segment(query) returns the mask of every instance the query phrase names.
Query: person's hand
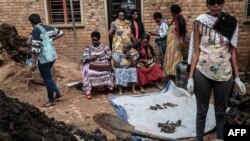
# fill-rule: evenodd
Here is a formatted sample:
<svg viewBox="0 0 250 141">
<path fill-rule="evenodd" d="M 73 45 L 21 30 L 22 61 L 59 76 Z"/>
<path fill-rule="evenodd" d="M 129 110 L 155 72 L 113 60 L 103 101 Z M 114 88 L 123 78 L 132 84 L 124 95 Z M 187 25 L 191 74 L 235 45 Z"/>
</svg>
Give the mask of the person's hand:
<svg viewBox="0 0 250 141">
<path fill-rule="evenodd" d="M 236 84 L 240 89 L 243 94 L 247 93 L 246 92 L 246 89 L 245 84 L 241 81 L 239 77 L 237 77 L 237 79 L 236 77 L 234 81 Z"/>
<path fill-rule="evenodd" d="M 95 56 L 90 56 L 89 60 L 92 61 L 93 61 L 97 60 L 98 56 L 94 55 Z"/>
<path fill-rule="evenodd" d="M 131 55 L 128 53 L 126 53 L 125 56 L 126 59 L 130 59 Z"/>
<path fill-rule="evenodd" d="M 149 32 L 150 35 L 155 35 L 157 34 L 153 32 Z"/>
<path fill-rule="evenodd" d="M 192 94 L 193 92 L 194 87 L 194 83 L 193 78 L 188 78 L 187 88 L 188 92 Z"/>
<path fill-rule="evenodd" d="M 159 60 L 159 57 L 158 56 L 154 56 L 152 59 L 156 62 L 160 61 Z"/>
<path fill-rule="evenodd" d="M 149 32 L 150 35 L 154 35 L 154 32 Z"/>
</svg>

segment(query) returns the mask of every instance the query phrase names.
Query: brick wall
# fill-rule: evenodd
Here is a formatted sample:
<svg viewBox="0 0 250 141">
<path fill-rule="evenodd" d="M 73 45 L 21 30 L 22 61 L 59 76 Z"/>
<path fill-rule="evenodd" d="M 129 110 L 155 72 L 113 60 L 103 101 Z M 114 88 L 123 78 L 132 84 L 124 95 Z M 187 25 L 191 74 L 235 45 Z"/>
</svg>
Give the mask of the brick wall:
<svg viewBox="0 0 250 141">
<path fill-rule="evenodd" d="M 106 5 L 104 0 L 83 0 L 83 9 L 84 23 L 84 27 L 80 27 L 76 28 L 77 40 L 77 49 L 75 48 L 72 28 L 68 27 L 68 28 L 57 27 L 64 31 L 65 35 L 60 39 L 55 41 L 56 46 L 59 53 L 74 59 L 76 59 L 76 55 L 79 59 L 85 45 L 90 43 L 90 33 L 95 30 L 101 31 L 102 41 L 108 43 L 107 33 L 108 31 L 106 23 L 107 19 L 106 20 L 105 9 Z M 171 17 L 169 8 L 171 4 L 178 3 L 182 8 L 182 14 L 185 18 L 187 22 L 188 28 L 187 26 L 188 31 L 187 38 L 189 38 L 193 21 L 199 14 L 207 12 L 207 9 L 205 5 L 205 0 L 142 0 L 143 4 L 142 3 L 143 14 L 142 12 L 143 20 L 145 27 L 146 31 L 155 31 L 156 27 L 156 23 L 154 22 L 153 17 L 154 12 L 161 12 L 166 19 L 171 23 Z M 14 25 L 17 29 L 20 35 L 26 36 L 28 37 L 32 29 L 32 28 L 27 18 L 32 13 L 37 13 L 41 16 L 43 21 L 46 22 L 45 15 L 44 0 L 0 0 L 0 23 L 8 23 Z M 250 25 L 246 24 L 243 24 L 245 20 L 245 0 L 226 0 L 224 11 L 228 12 L 236 17 L 239 21 L 239 27 L 240 31 L 239 36 L 238 47 L 239 65 L 241 70 L 244 70 L 247 61 L 249 57 L 248 54 L 250 41 L 248 38 L 250 30 Z M 154 39 L 152 36 L 151 42 L 154 47 Z"/>
<path fill-rule="evenodd" d="M 187 39 L 189 39 L 192 27 L 192 24 L 195 18 L 199 15 L 208 11 L 206 7 L 206 5 L 205 0 L 143 0 L 143 12 L 144 10 L 143 17 L 146 30 L 147 31 L 154 31 L 156 26 L 156 24 L 154 23 L 152 15 L 156 12 L 161 12 L 166 19 L 170 22 L 171 22 L 170 8 L 171 4 L 176 3 L 180 5 L 182 9 L 182 14 L 186 20 L 188 33 L 187 34 Z M 226 0 L 225 6 L 224 7 L 224 11 L 229 13 L 236 17 L 238 19 L 239 23 L 239 32 L 238 49 L 237 47 L 238 54 L 239 66 L 241 71 L 244 71 L 247 64 L 247 61 L 250 57 L 248 53 L 250 50 L 250 46 L 249 48 L 250 40 L 249 41 L 248 37 L 250 34 L 250 24 L 244 24 L 245 20 L 246 22 L 245 9 L 246 5 L 245 4 L 245 0 Z M 154 44 L 152 39 L 150 43 Z"/>
</svg>

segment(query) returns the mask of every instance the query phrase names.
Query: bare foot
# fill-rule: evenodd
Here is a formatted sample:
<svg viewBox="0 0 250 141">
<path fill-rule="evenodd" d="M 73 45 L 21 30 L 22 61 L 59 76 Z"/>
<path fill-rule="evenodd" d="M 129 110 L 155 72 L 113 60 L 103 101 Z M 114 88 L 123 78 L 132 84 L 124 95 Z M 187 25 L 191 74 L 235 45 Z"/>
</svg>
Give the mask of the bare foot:
<svg viewBox="0 0 250 141">
<path fill-rule="evenodd" d="M 140 87 L 140 91 L 141 93 L 145 93 L 145 89 L 144 91 L 143 87 Z"/>
<path fill-rule="evenodd" d="M 122 95 L 122 88 L 123 87 L 119 86 L 119 94 Z"/>
<path fill-rule="evenodd" d="M 132 83 L 132 90 L 133 94 L 137 94 L 137 91 L 135 89 L 135 83 Z"/>
<path fill-rule="evenodd" d="M 161 90 L 164 88 L 157 82 L 156 83 L 156 87 Z"/>
<path fill-rule="evenodd" d="M 132 90 L 133 94 L 137 94 L 137 91 L 136 90 Z"/>
</svg>

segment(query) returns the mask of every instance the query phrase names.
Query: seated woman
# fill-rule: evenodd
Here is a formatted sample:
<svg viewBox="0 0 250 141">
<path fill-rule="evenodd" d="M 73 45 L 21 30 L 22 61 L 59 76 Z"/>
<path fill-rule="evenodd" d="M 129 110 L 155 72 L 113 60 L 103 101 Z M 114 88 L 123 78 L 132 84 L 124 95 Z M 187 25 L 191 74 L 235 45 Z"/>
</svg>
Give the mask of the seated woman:
<svg viewBox="0 0 250 141">
<path fill-rule="evenodd" d="M 157 87 L 162 90 L 162 86 L 159 85 L 158 81 L 162 79 L 164 77 L 164 73 L 161 70 L 158 64 L 155 63 L 155 56 L 156 56 L 152 46 L 149 44 L 150 36 L 151 35 L 145 34 L 144 34 L 141 41 L 136 43 L 135 46 L 140 55 L 138 60 L 137 63 L 137 67 L 138 83 L 137 83 L 140 87 L 140 91 L 143 93 L 145 93 L 145 91 L 142 86 L 146 84 L 151 82 L 155 82 L 156 87 Z M 149 53 L 150 51 L 150 55 Z"/>
<path fill-rule="evenodd" d="M 135 83 L 137 83 L 137 78 L 136 65 L 136 61 L 139 56 L 138 52 L 134 49 L 133 50 L 132 45 L 128 44 L 124 44 L 122 48 L 122 50 L 116 50 L 113 55 L 113 63 L 115 75 L 115 81 L 117 86 L 118 84 L 119 88 L 119 93 L 122 94 L 122 87 L 120 86 L 125 86 L 125 87 L 129 84 L 127 83 L 132 83 L 132 91 L 135 95 L 136 92 L 135 87 Z"/>
<path fill-rule="evenodd" d="M 87 100 L 92 98 L 91 91 L 93 87 L 107 86 L 107 91 L 109 95 L 112 94 L 113 89 L 114 85 L 113 80 L 113 75 L 111 71 L 112 67 L 111 66 L 111 62 L 112 56 L 111 51 L 108 46 L 104 45 L 100 40 L 100 33 L 96 31 L 95 31 L 91 33 L 92 43 L 91 45 L 87 45 L 84 50 L 81 61 L 83 66 L 83 90 L 86 91 L 86 96 Z"/>
</svg>

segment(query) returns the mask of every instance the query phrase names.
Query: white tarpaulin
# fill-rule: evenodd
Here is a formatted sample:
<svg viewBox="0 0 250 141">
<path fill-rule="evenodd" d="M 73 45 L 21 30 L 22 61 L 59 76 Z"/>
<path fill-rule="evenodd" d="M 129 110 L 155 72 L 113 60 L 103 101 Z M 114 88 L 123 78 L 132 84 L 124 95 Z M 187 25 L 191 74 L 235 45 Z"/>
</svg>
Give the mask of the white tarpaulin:
<svg viewBox="0 0 250 141">
<path fill-rule="evenodd" d="M 196 118 L 196 100 L 194 95 L 192 96 L 185 90 L 174 85 L 171 81 L 163 91 L 155 93 L 151 93 L 135 96 L 125 96 L 111 97 L 110 101 L 115 110 L 120 117 L 125 120 L 132 125 L 138 130 L 152 133 L 158 135 L 179 139 L 182 138 L 195 137 L 195 133 L 196 125 L 195 126 Z M 176 132 L 170 134 L 159 131 L 162 130 L 158 127 L 158 123 L 164 123 L 168 121 L 176 123 L 179 120 L 181 120 L 181 126 L 177 127 Z M 210 104 L 207 116 L 206 127 L 205 132 L 211 131 L 215 126 L 214 110 L 214 106 Z M 175 107 L 169 107 L 165 109 L 158 110 L 154 110 L 150 109 L 149 110 L 150 106 L 154 106 L 157 104 L 161 105 L 168 102 L 178 105 Z"/>
</svg>

